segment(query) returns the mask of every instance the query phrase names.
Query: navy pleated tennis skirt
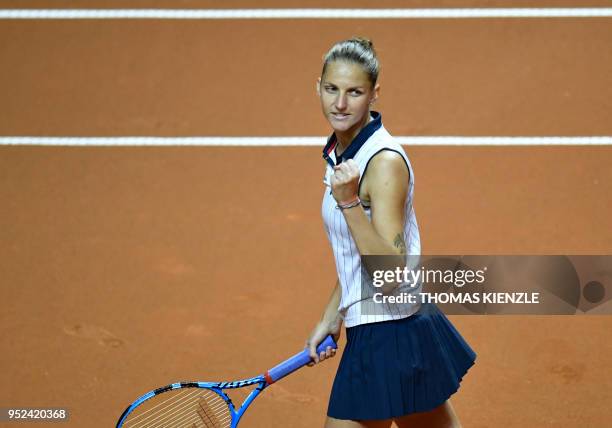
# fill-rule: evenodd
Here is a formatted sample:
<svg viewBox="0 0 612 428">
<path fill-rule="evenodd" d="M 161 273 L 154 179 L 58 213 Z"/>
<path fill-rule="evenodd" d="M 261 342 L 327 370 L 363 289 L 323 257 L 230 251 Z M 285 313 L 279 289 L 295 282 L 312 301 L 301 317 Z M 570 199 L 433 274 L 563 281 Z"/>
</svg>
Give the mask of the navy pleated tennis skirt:
<svg viewBox="0 0 612 428">
<path fill-rule="evenodd" d="M 423 304 L 418 312 L 407 318 L 359 325 L 346 329 L 347 341 L 332 388 L 327 415 L 337 419 L 364 420 L 396 418 L 407 414 L 430 411 L 441 405 L 459 388 L 462 378 L 475 361 L 476 355 L 447 318 L 434 304 Z"/>
</svg>

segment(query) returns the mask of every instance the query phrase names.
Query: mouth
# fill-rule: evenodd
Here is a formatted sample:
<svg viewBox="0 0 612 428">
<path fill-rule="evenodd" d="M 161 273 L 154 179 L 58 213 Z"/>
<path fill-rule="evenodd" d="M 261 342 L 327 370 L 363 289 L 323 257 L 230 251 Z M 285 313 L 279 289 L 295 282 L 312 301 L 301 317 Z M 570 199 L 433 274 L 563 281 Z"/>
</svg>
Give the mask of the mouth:
<svg viewBox="0 0 612 428">
<path fill-rule="evenodd" d="M 339 113 L 331 112 L 330 114 L 333 119 L 341 121 L 343 120 L 346 120 L 350 115 L 346 113 Z"/>
</svg>

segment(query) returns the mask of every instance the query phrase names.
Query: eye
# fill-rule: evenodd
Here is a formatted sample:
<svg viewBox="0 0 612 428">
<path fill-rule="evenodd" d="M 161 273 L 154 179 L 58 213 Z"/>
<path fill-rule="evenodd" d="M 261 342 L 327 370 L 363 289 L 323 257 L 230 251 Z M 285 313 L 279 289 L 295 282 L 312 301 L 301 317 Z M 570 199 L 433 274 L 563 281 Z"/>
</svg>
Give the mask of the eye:
<svg viewBox="0 0 612 428">
<path fill-rule="evenodd" d="M 336 91 L 336 88 L 332 86 L 325 86 L 326 93 L 327 92 L 332 93 Z"/>
<path fill-rule="evenodd" d="M 359 96 L 363 95 L 363 91 L 358 89 L 355 89 L 350 91 L 353 96 Z"/>
</svg>

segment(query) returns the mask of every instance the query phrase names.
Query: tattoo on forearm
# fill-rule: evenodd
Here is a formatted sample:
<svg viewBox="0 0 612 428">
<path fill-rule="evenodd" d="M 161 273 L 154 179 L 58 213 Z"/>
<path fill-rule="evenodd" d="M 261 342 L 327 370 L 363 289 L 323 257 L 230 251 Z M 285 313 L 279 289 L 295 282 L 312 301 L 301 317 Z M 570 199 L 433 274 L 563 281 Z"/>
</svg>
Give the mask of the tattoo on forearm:
<svg viewBox="0 0 612 428">
<path fill-rule="evenodd" d="M 394 243 L 395 247 L 399 249 L 401 253 L 402 254 L 406 254 L 406 245 L 402 234 L 398 233 L 394 239 Z"/>
</svg>

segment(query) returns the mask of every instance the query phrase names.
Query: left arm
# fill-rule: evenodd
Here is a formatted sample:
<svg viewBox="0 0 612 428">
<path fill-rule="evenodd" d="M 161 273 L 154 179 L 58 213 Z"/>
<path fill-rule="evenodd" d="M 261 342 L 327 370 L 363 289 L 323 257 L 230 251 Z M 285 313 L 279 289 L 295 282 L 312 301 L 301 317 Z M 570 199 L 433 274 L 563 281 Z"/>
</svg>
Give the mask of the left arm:
<svg viewBox="0 0 612 428">
<path fill-rule="evenodd" d="M 409 181 L 409 172 L 402 157 L 397 153 L 389 151 L 382 151 L 371 160 L 362 184 L 364 192 L 369 196 L 371 209 L 371 223 L 360 205 L 342 211 L 360 254 L 371 255 L 398 256 L 384 258 L 384 266 L 366 266 L 371 275 L 374 270 L 386 270 L 406 267 L 406 245 L 403 239 L 405 215 L 404 209 Z M 336 200 L 340 202 L 349 201 L 357 196 L 359 181 L 359 169 L 354 161 L 350 160 L 335 167 L 335 172 L 332 178 L 332 192 Z M 387 293 L 392 291 L 398 283 L 383 287 L 383 292 Z"/>
<path fill-rule="evenodd" d="M 362 185 L 369 196 L 371 209 L 371 223 L 368 219 L 361 205 L 343 210 L 343 214 L 356 244 L 361 255 L 406 255 L 406 247 L 403 237 L 405 216 L 404 209 L 409 181 L 409 172 L 401 155 L 390 151 L 383 151 L 373 157 L 367 169 L 367 178 Z M 359 169 L 354 161 L 350 160 L 335 167 L 335 171 L 331 181 L 333 195 L 338 202 L 350 200 L 357 196 L 359 181 Z"/>
</svg>

